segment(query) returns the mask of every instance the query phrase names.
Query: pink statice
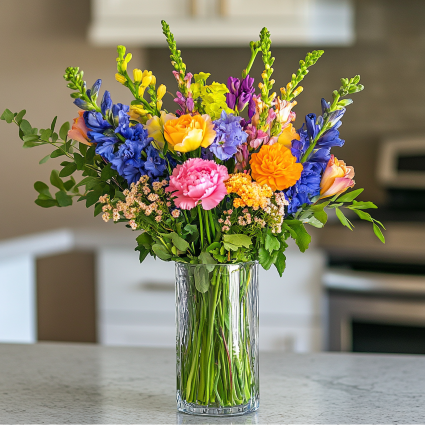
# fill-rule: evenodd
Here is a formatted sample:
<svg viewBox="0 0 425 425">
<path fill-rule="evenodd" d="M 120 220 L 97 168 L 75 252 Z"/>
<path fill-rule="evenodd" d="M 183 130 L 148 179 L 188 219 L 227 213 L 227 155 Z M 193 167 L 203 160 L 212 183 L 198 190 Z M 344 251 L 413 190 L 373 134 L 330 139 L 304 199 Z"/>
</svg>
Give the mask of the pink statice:
<svg viewBox="0 0 425 425">
<path fill-rule="evenodd" d="M 209 160 L 204 160 L 200 158 L 191 158 L 182 164 L 176 166 L 171 176 L 169 185 L 165 190 L 171 193 L 175 196 L 174 202 L 177 207 L 181 209 L 189 210 L 201 203 L 204 210 L 209 210 L 217 206 L 227 193 L 224 183 L 229 177 L 226 167 Z"/>
</svg>

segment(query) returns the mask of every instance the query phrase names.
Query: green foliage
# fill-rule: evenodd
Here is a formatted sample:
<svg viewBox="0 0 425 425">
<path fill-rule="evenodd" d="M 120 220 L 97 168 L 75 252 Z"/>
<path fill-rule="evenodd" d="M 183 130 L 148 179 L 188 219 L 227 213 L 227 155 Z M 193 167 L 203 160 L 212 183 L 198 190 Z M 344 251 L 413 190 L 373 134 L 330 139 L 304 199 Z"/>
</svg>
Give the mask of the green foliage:
<svg viewBox="0 0 425 425">
<path fill-rule="evenodd" d="M 282 227 L 287 230 L 295 241 L 301 252 L 305 252 L 308 248 L 311 241 L 311 237 L 306 230 L 303 223 L 299 220 L 292 220 L 286 219 L 288 220 L 284 220 Z"/>
<path fill-rule="evenodd" d="M 195 267 L 194 274 L 195 286 L 198 291 L 202 293 L 204 293 L 208 291 L 210 284 L 209 273 L 207 267 L 208 266 L 200 266 L 202 265 Z"/>
<path fill-rule="evenodd" d="M 252 240 L 249 236 L 242 234 L 227 234 L 223 236 L 223 241 L 228 244 L 234 246 L 238 248 L 240 247 L 244 247 L 249 248 L 252 244 Z"/>
</svg>

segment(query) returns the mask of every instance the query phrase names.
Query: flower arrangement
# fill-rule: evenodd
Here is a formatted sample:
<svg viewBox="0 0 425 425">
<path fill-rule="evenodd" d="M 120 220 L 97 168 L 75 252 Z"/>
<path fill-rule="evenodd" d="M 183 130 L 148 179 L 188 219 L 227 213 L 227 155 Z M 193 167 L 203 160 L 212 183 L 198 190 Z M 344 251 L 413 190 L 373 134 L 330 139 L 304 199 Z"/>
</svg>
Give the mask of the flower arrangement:
<svg viewBox="0 0 425 425">
<path fill-rule="evenodd" d="M 361 91 L 360 77 L 343 78 L 341 87 L 332 93 L 332 102 L 322 101 L 322 115 L 308 114 L 299 130 L 294 129 L 296 97 L 304 90 L 299 84 L 324 52 L 312 51 L 300 63 L 300 68 L 278 95 L 272 91 L 274 85 L 270 35 L 265 27 L 261 32 L 259 41 L 250 43 L 251 57 L 240 78 L 229 77 L 226 85 L 215 82 L 207 84 L 210 74 L 201 72 L 194 75 L 187 71 L 168 25 L 163 21 L 163 30 L 169 46 L 178 90 L 174 98 L 179 110 L 172 114 L 162 108 L 166 87 L 162 84 L 156 89 L 156 79 L 151 71 L 133 70 L 133 78 L 129 76 L 128 65 L 132 56 L 123 46 L 118 46 L 116 81 L 129 88 L 134 98 L 130 105 L 115 104 L 106 90 L 99 107 L 97 101 L 101 85 L 100 79 L 88 90 L 80 68 L 67 67 L 64 77 L 80 110 L 71 128 L 67 122 L 55 133 L 55 119 L 49 129 L 36 130 L 24 118 L 25 111 L 15 114 L 6 109 L 0 118 L 19 125 L 19 134 L 26 148 L 49 144 L 56 149 L 39 163 L 64 155 L 61 171 L 52 171 L 50 183 L 59 190 L 53 198 L 46 183 L 36 181 L 35 188 L 39 195 L 36 203 L 43 207 L 70 206 L 75 198 L 95 208 L 95 215 L 102 214 L 104 221 L 125 222 L 132 230 L 143 231 L 137 238 L 141 262 L 149 254 L 164 260 L 192 263 L 233 263 L 257 259 L 266 270 L 275 265 L 280 275 L 284 272 L 286 240 L 293 237 L 301 251 L 306 251 L 311 240 L 304 226 L 323 227 L 327 220 L 326 210 L 333 209 L 343 225 L 351 229 L 353 225 L 341 210 L 346 208 L 371 223 L 377 236 L 384 241 L 379 222 L 363 210 L 376 207 L 373 203 L 355 201 L 363 189 L 345 192 L 354 186 L 354 170 L 330 153 L 331 148 L 344 145 L 338 130 L 347 107 L 352 101 L 345 96 Z M 264 67 L 257 94 L 249 71 L 258 53 L 262 55 Z M 83 179 L 77 183 L 71 174 L 82 170 Z"/>
<path fill-rule="evenodd" d="M 341 119 L 352 100 L 346 97 L 363 90 L 359 76 L 341 79 L 341 87 L 333 92 L 331 101 L 321 100 L 321 115 L 308 114 L 299 129 L 294 128 L 296 99 L 304 89 L 299 85 L 324 52 L 313 51 L 300 61 L 300 67 L 278 94 L 273 89 L 274 85 L 270 33 L 263 27 L 258 41 L 250 43 L 251 57 L 240 77 L 229 77 L 227 83 L 209 82 L 210 74 L 202 72 L 194 75 L 187 70 L 168 25 L 162 20 L 163 31 L 170 49 L 172 66 L 178 89 L 175 95 L 168 92 L 163 84 L 158 86 L 152 71 L 134 69 L 130 77 L 128 66 L 132 56 L 123 45 L 118 47 L 116 80 L 129 89 L 133 98 L 130 105 L 114 103 L 106 90 L 99 105 L 100 79 L 89 90 L 78 67 L 68 67 L 64 76 L 75 104 L 80 110 L 71 127 L 67 122 L 55 133 L 56 117 L 48 129 L 34 129 L 24 117 L 25 110 L 15 114 L 6 108 L 0 119 L 17 124 L 25 149 L 48 144 L 55 149 L 40 161 L 40 165 L 52 158 L 64 157 L 60 171 L 52 170 L 50 182 L 57 190 L 53 197 L 48 185 L 39 181 L 33 186 L 39 194 L 35 203 L 42 207 L 67 207 L 76 199 L 94 207 L 94 216 L 101 215 L 104 221 L 123 222 L 138 234 L 136 239 L 141 263 L 149 254 L 162 260 L 194 265 L 206 265 L 206 272 L 195 271 L 193 275 L 195 289 L 203 296 L 197 298 L 194 315 L 201 324 L 194 332 L 182 365 L 181 386 L 183 398 L 189 402 L 196 400 L 207 405 L 212 402 L 224 406 L 249 400 L 253 373 L 249 357 L 243 349 L 233 362 L 228 345 L 215 345 L 232 337 L 224 325 L 228 303 L 216 304 L 204 297 L 212 284 L 217 291 L 221 280 L 224 294 L 231 279 L 217 269 L 207 268 L 217 264 L 237 264 L 258 261 L 265 270 L 274 265 L 281 276 L 285 268 L 285 251 L 288 239 L 292 237 L 303 253 L 308 247 L 311 239 L 305 225 L 322 228 L 327 222 L 327 210 L 334 210 L 342 224 L 352 230 L 353 225 L 343 212 L 345 208 L 372 224 L 375 234 L 383 243 L 382 224 L 364 210 L 376 207 L 373 203 L 355 200 L 364 189 L 348 191 L 354 187 L 354 169 L 332 155 L 330 149 L 344 145 L 339 133 Z M 264 67 L 257 91 L 249 72 L 258 53 L 262 56 Z M 163 109 L 163 97 L 171 94 L 178 109 L 173 113 Z M 250 278 L 248 272 L 241 272 L 241 290 L 246 290 Z M 72 175 L 78 170 L 83 177 L 78 183 Z M 198 334 L 204 327 L 209 337 L 203 339 Z M 241 294 L 242 311 L 248 308 Z M 221 367 L 224 382 L 219 380 Z"/>
</svg>

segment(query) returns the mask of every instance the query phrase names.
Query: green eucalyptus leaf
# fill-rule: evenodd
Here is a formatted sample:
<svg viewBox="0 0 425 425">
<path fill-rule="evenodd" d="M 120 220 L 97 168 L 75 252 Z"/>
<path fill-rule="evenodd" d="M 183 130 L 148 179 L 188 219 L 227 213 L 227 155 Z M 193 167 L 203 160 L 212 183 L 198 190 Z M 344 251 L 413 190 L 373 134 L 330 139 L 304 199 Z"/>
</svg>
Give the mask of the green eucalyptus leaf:
<svg viewBox="0 0 425 425">
<path fill-rule="evenodd" d="M 102 211 L 103 205 L 102 203 L 97 203 L 96 205 L 95 203 L 94 213 L 94 217 L 98 216 Z"/>
<path fill-rule="evenodd" d="M 63 191 L 65 191 L 64 185 L 61 179 L 57 170 L 52 170 L 50 178 L 50 183 L 54 186 Z"/>
<path fill-rule="evenodd" d="M 60 207 L 64 207 L 72 205 L 72 197 L 65 192 L 63 191 L 58 191 L 55 195 L 57 201 Z"/>
<path fill-rule="evenodd" d="M 2 114 L 0 118 L 1 120 L 5 120 L 8 123 L 12 123 L 12 120 L 13 122 L 15 116 L 14 115 L 9 109 L 5 109 L 5 110 Z"/>
<path fill-rule="evenodd" d="M 77 164 L 73 162 L 74 163 L 69 163 L 60 171 L 59 176 L 61 177 L 65 177 L 69 176 L 77 170 Z"/>
<path fill-rule="evenodd" d="M 65 122 L 61 127 L 59 131 L 59 136 L 62 140 L 66 141 L 68 132 L 70 128 L 70 126 L 69 122 Z"/>
<path fill-rule="evenodd" d="M 30 124 L 27 120 L 23 119 L 20 124 L 20 129 L 24 134 L 25 135 L 29 135 L 33 134 L 32 132 L 32 128 Z"/>
<path fill-rule="evenodd" d="M 161 259 L 165 261 L 169 260 L 172 256 L 163 245 L 159 244 L 154 244 L 152 247 L 152 249 L 157 256 Z"/>
<path fill-rule="evenodd" d="M 49 142 L 50 140 L 51 134 L 52 136 L 52 131 L 50 129 L 40 130 L 40 138 L 42 141 Z"/>
<path fill-rule="evenodd" d="M 74 153 L 74 158 L 75 162 L 77 165 L 77 169 L 80 170 L 84 170 L 85 161 L 83 156 L 78 153 Z"/>
<path fill-rule="evenodd" d="M 39 141 L 39 136 L 37 135 L 26 135 L 28 136 L 23 136 L 22 139 L 24 142 L 32 142 Z"/>
<path fill-rule="evenodd" d="M 47 162 L 50 158 L 50 154 L 46 156 L 39 161 L 39 164 L 43 164 Z"/>
<path fill-rule="evenodd" d="M 21 123 L 23 118 L 26 113 L 26 110 L 24 110 L 20 111 L 17 115 L 16 113 L 15 120 L 18 124 L 19 126 L 20 124 Z"/>
<path fill-rule="evenodd" d="M 51 208 L 49 207 L 59 206 L 57 200 L 53 199 L 49 199 L 45 200 L 46 199 L 38 199 L 34 202 L 39 206 L 45 208 Z"/>
<path fill-rule="evenodd" d="M 57 115 L 52 121 L 51 125 L 50 129 L 51 127 L 51 131 L 52 133 L 54 132 L 57 120 Z"/>
<path fill-rule="evenodd" d="M 34 183 L 34 189 L 39 193 L 49 197 L 52 198 L 48 185 L 40 181 L 38 181 Z"/>
<path fill-rule="evenodd" d="M 50 158 L 55 158 L 66 154 L 60 149 L 57 149 L 53 151 L 50 156 L 52 157 Z"/>
<path fill-rule="evenodd" d="M 29 148 L 37 146 L 39 146 L 41 143 L 33 141 L 25 141 L 23 145 L 23 148 Z"/>
<path fill-rule="evenodd" d="M 86 207 L 88 208 L 98 202 L 101 195 L 101 190 L 96 190 L 89 192 L 86 196 Z"/>
<path fill-rule="evenodd" d="M 185 252 L 189 247 L 189 243 L 178 235 L 177 233 L 173 232 L 169 234 L 173 243 L 179 251 Z"/>
</svg>

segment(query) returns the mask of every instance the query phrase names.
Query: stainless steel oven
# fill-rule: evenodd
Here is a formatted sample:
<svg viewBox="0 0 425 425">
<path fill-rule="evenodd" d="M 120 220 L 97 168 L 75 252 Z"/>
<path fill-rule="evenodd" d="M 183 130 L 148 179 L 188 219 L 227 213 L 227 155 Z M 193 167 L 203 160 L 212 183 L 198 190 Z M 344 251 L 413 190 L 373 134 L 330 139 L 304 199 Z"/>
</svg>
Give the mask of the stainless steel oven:
<svg viewBox="0 0 425 425">
<path fill-rule="evenodd" d="M 396 353 L 425 354 L 425 275 L 413 275 L 370 272 L 334 268 L 330 268 L 324 277 L 324 283 L 327 295 L 326 299 L 327 305 L 327 350 L 334 351 L 373 352 Z"/>
</svg>

